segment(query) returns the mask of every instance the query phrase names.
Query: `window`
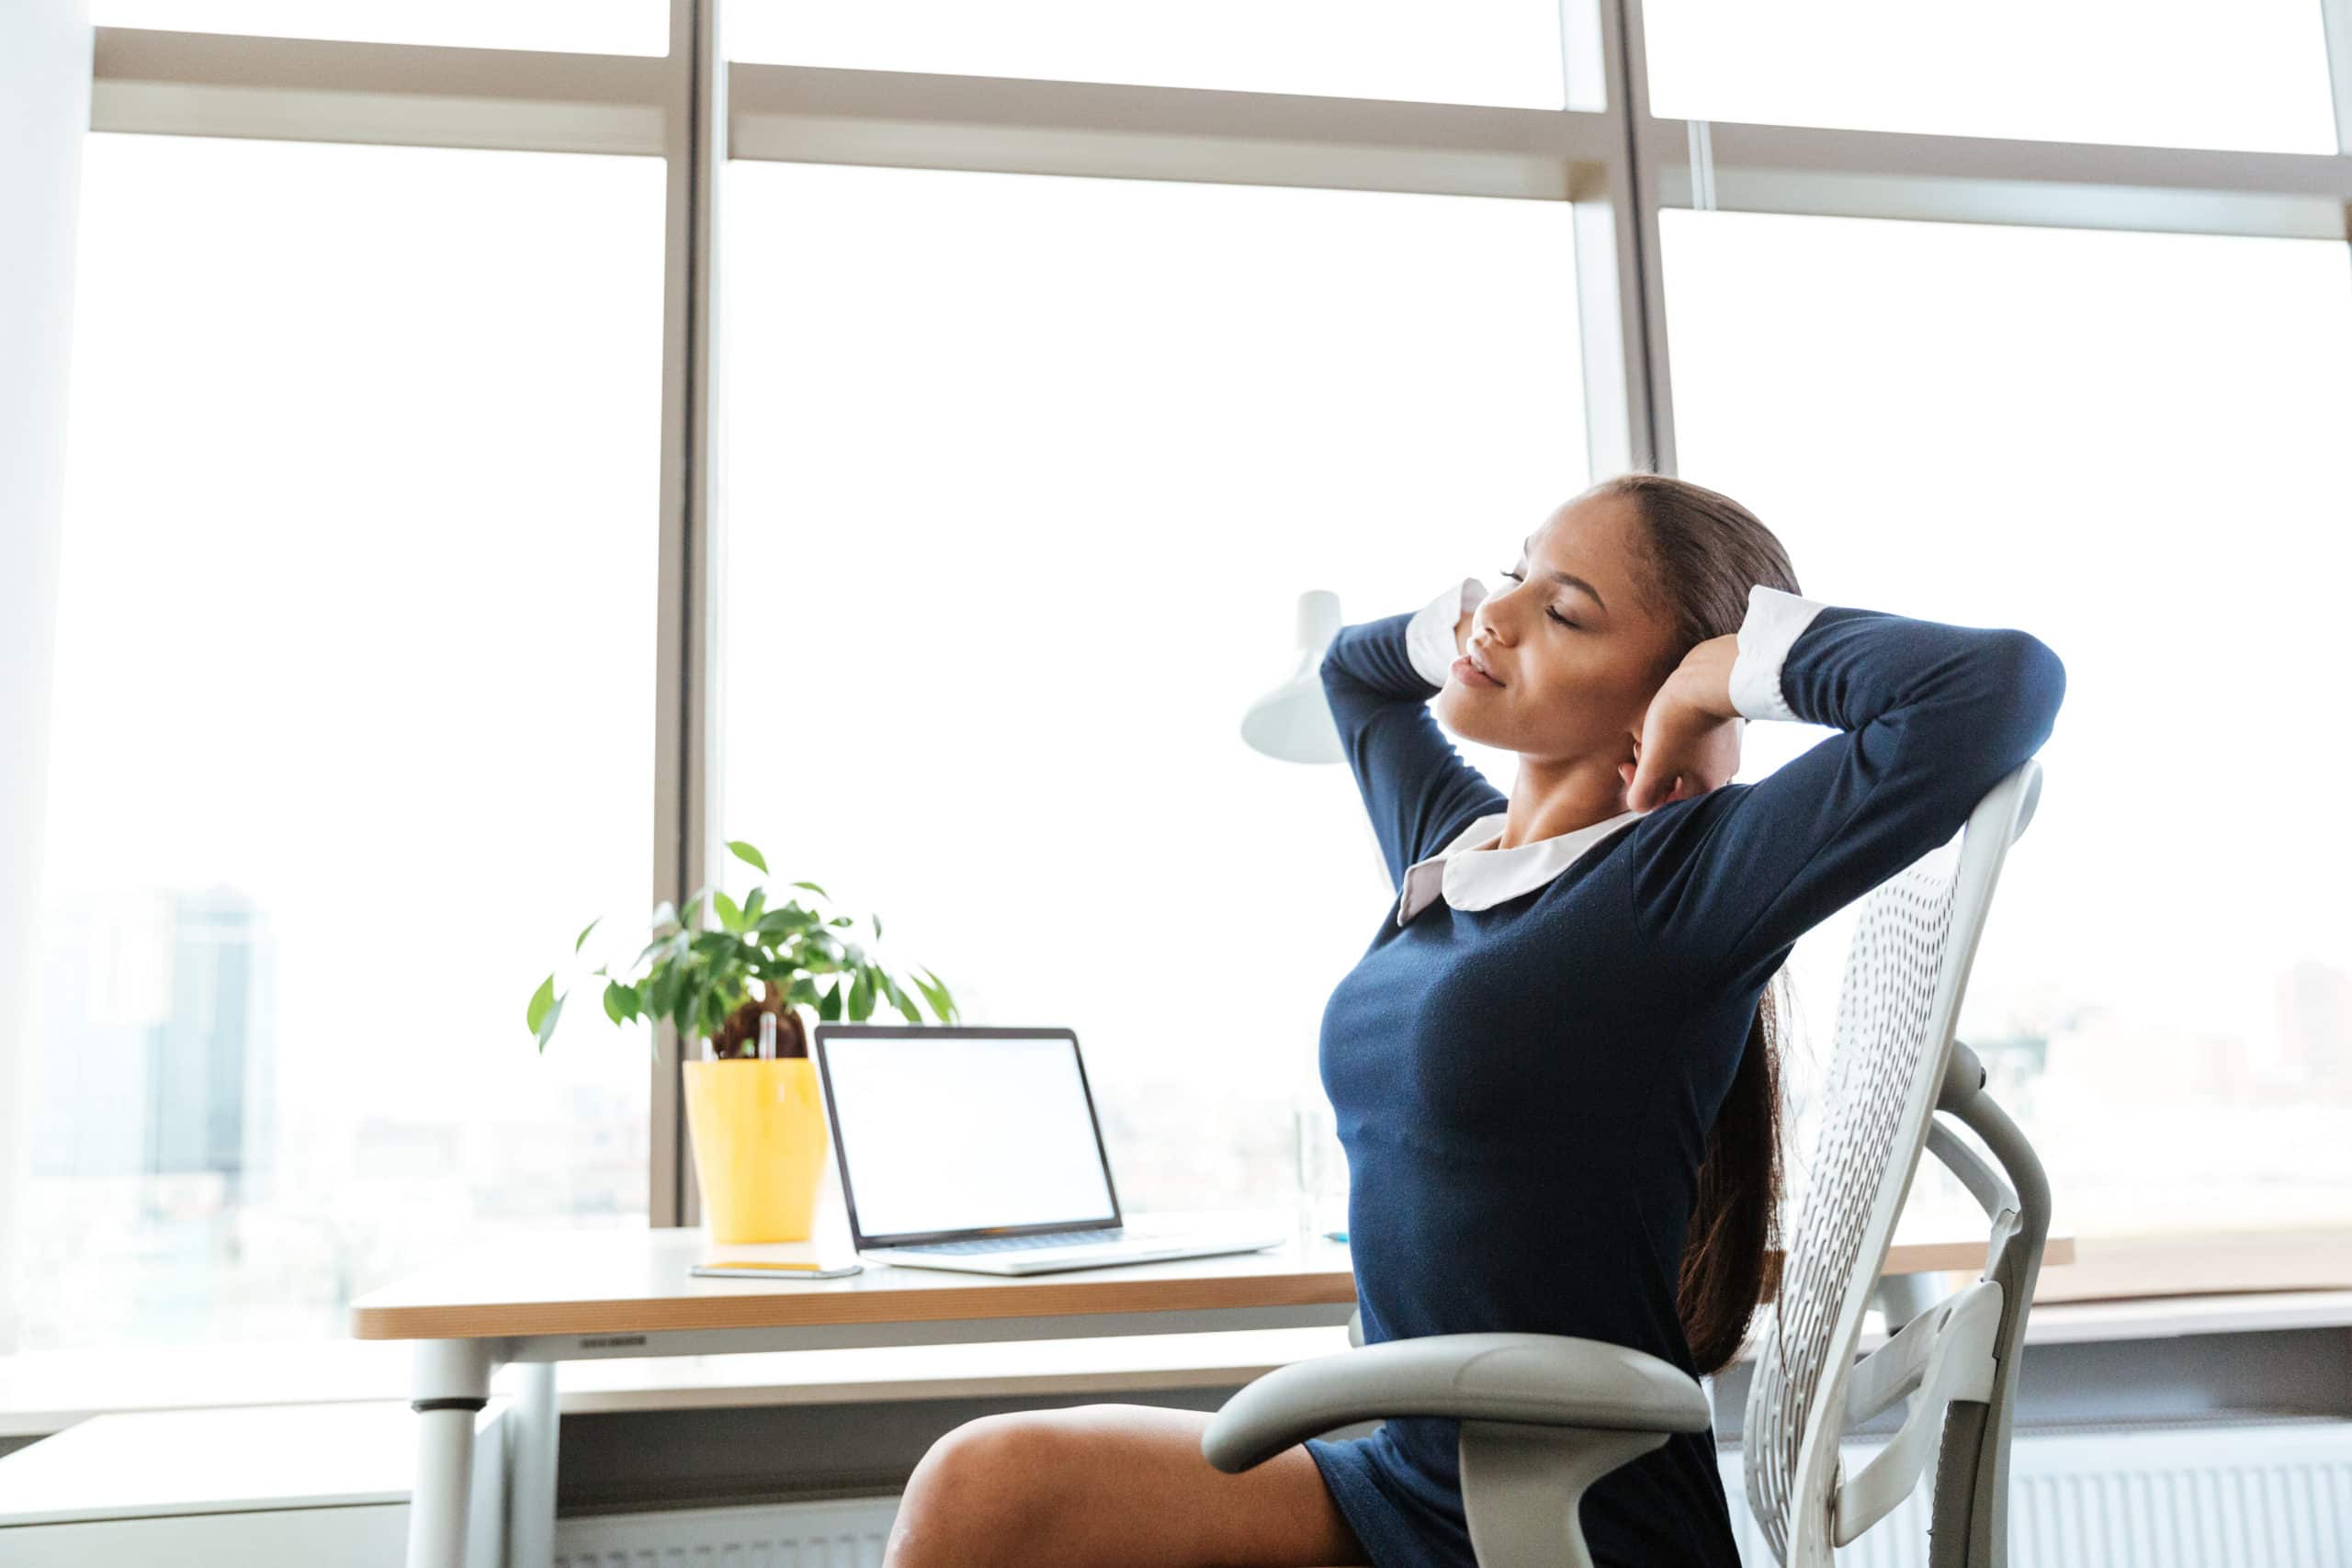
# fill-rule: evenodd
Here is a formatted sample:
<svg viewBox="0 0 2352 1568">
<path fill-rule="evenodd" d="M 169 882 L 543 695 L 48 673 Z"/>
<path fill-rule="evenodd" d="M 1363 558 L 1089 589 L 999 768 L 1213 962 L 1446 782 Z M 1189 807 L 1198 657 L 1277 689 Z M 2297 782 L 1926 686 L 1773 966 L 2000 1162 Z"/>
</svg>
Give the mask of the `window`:
<svg viewBox="0 0 2352 1568">
<path fill-rule="evenodd" d="M 1558 8 L 1549 0 L 1207 0 L 1108 6 L 1087 0 L 862 0 L 808 4 L 787 0 L 741 0 L 728 12 L 727 45 L 734 58 L 811 65 L 1551 108 L 1563 105 Z"/>
<path fill-rule="evenodd" d="M 1586 484 L 1574 299 L 1556 285 L 1574 259 L 1564 205 L 1241 186 L 784 164 L 738 165 L 729 173 L 725 833 L 759 843 L 780 880 L 808 879 L 885 923 L 886 950 L 936 969 L 974 1023 L 1074 1026 L 1086 1051 L 1123 1202 L 1148 1209 L 1277 1205 L 1288 1201 L 1293 1089 L 1313 1083 L 1321 1008 L 1394 900 L 1346 769 L 1282 763 L 1249 750 L 1238 733 L 1248 703 L 1291 671 L 1296 594 L 1331 588 L 1351 621 L 1417 608 L 1467 571 L 1496 580 L 1528 529 Z"/>
<path fill-rule="evenodd" d="M 91 20 L 107 26 L 379 42 L 658 55 L 667 51 L 669 18 L 666 0 L 90 0 Z"/>
<path fill-rule="evenodd" d="M 1959 1024 L 2051 1170 L 2060 1229 L 2102 1236 L 2338 1224 L 2352 1209 L 2352 930 L 2337 873 L 2352 862 L 2352 832 L 2334 807 L 2352 743 L 2335 722 L 2341 589 L 2352 573 L 2341 433 L 2352 427 L 2352 298 L 2341 243 L 1670 210 L 1662 221 L 1682 473 L 1740 497 L 1784 538 L 1811 597 L 1963 624 L 2025 626 L 2059 652 L 2069 674 L 2036 818 L 2007 863 Z M 1818 1058 L 1825 1058 L 1850 914 L 1803 939 L 1794 964 Z M 1826 732 L 1774 724 L 1748 727 L 1759 770 Z"/>
<path fill-rule="evenodd" d="M 523 79 L 428 48 L 364 69 L 335 50 L 96 50 L 42 886 L 0 922 L 42 930 L 46 1012 L 21 1065 L 37 1133 L 0 1206 L 28 1220 L 6 1260 L 28 1309 L 20 1348 L 342 1333 L 348 1297 L 500 1225 L 681 1222 L 668 1156 L 688 1134 L 643 1035 L 574 1013 L 544 1057 L 527 1048 L 523 1000 L 592 915 L 634 931 L 703 817 L 888 926 L 885 959 L 935 967 L 977 1021 L 1077 1027 L 1135 1207 L 1258 1206 L 1287 1195 L 1295 1093 L 1313 1093 L 1319 1010 L 1393 897 L 1345 770 L 1275 763 L 1239 741 L 1243 708 L 1291 669 L 1297 594 L 1333 589 L 1351 621 L 1414 609 L 1465 572 L 1494 581 L 1529 527 L 1599 473 L 1657 462 L 1741 498 L 1783 535 L 1817 594 L 1922 615 L 2036 629 L 2070 670 L 2040 821 L 2010 866 L 1962 1020 L 2047 1156 L 2078 1237 L 2333 1223 L 2352 1213 L 2352 933 L 2330 874 L 2347 848 L 2320 805 L 2341 766 L 2324 636 L 2352 534 L 2341 498 L 2352 323 L 2339 224 L 2351 93 L 2309 0 L 2156 9 L 2080 1 L 1975 11 L 1662 0 L 1639 5 L 1657 114 L 1960 136 L 2142 144 L 2130 159 L 1885 144 L 1863 137 L 1643 139 L 1623 122 L 1629 64 L 1583 59 L 1548 0 L 1127 6 L 695 0 L 743 73 L 729 164 L 694 159 L 696 51 L 669 55 L 670 3 L 93 0 L 100 26 L 545 51 Z M 771 63 L 1090 84 L 1015 118 L 906 113 L 902 96 L 847 81 L 806 116 Z M 1129 132 L 1135 86 L 1300 94 L 1277 126 Z M 1792 1078 L 1826 1053 L 1848 923 L 1799 944 Z M 716 218 L 717 385 L 681 333 L 701 318 L 692 224 Z M 711 413 L 722 436 L 714 483 L 662 449 Z M 1820 736 L 1770 724 L 1747 730 L 1751 780 Z M 1876 216 L 1668 210 L 1644 244 L 1651 199 Z M 1673 374 L 1653 379 L 1645 331 L 1663 310 Z M 1430 117 L 1415 101 L 1553 111 Z M 1516 759 L 1456 742 L 1501 787 Z M 715 629 L 717 668 L 674 677 Z"/>
<path fill-rule="evenodd" d="M 661 279 L 660 164 L 639 160 L 99 135 L 85 151 L 77 343 L 45 851 L 45 1021 L 30 1062 L 30 1190 L 16 1258 L 26 1349 L 142 1341 L 342 1337 L 348 1297 L 483 1230 L 548 1220 L 645 1223 L 648 1043 L 583 1021 L 537 1054 L 523 1023 L 526 998 L 590 916 L 648 907 Z"/>
<path fill-rule="evenodd" d="M 1645 10 L 1653 113 L 1668 117 L 1988 137 L 2321 153 L 2337 151 L 2320 5 L 2313 0 L 2233 0 L 2226 7 L 2188 0 L 1996 0 L 1994 4 L 1885 4 L 1876 0 L 1646 0 Z"/>
</svg>

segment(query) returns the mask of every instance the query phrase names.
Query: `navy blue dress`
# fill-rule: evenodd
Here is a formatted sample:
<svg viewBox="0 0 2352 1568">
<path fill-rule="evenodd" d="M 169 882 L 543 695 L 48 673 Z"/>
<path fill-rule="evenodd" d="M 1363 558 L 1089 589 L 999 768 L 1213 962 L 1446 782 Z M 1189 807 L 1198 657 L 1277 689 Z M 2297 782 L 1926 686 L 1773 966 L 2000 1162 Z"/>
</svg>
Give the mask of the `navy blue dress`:
<svg viewBox="0 0 2352 1568">
<path fill-rule="evenodd" d="M 1951 838 L 1986 791 L 2044 743 L 2064 692 L 2061 660 L 2032 636 L 1819 604 L 1781 660 L 1781 714 L 1839 729 L 1758 784 L 1734 784 L 1652 810 L 1600 837 L 1547 883 L 1482 909 L 1456 909 L 1442 897 L 1401 923 L 1387 907 L 1367 950 L 1329 997 L 1319 1035 L 1319 1069 L 1349 1162 L 1351 1245 L 1365 1341 L 1509 1330 L 1583 1337 L 1626 1345 L 1696 1372 L 1676 1311 L 1675 1285 L 1705 1137 L 1733 1079 L 1763 988 L 1800 935 Z M 1508 802 L 1447 740 L 1425 705 L 1438 689 L 1409 658 L 1407 614 L 1342 628 L 1321 663 L 1323 684 L 1394 880 Z M 1469 1568 L 1475 1563 L 1460 1497 L 1456 1420 L 1399 1416 L 1363 1438 L 1306 1442 L 1333 1497 L 1379 1568 Z M 1581 1508 L 1586 1537 L 1599 1568 L 1738 1568 L 1712 1434 L 1681 1434 L 1595 1483 Z"/>
</svg>

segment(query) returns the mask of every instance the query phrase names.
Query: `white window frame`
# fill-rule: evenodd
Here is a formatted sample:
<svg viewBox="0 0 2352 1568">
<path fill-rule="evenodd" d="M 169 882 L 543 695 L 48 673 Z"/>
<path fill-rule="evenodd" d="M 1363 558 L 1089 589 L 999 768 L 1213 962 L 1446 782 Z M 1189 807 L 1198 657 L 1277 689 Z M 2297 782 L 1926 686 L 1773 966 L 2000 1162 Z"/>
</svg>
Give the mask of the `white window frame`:
<svg viewBox="0 0 2352 1568">
<path fill-rule="evenodd" d="M 1658 223 L 1663 208 L 2333 240 L 2352 245 L 2352 0 L 2312 0 L 2322 8 L 2339 151 L 2332 155 L 2163 148 L 1657 118 L 1649 113 L 1642 0 L 1560 0 L 1565 109 L 1554 110 L 726 62 L 721 0 L 671 0 L 668 54 L 647 57 L 345 42 L 107 28 L 96 29 L 93 130 L 651 156 L 667 161 L 653 898 L 681 900 L 720 864 L 718 582 L 715 236 L 728 158 L 1479 196 L 1572 203 L 1580 333 L 1589 472 L 1676 468 Z M 697 1224 L 672 1030 L 662 1026 L 651 1071 L 650 1214 L 656 1226 Z"/>
</svg>

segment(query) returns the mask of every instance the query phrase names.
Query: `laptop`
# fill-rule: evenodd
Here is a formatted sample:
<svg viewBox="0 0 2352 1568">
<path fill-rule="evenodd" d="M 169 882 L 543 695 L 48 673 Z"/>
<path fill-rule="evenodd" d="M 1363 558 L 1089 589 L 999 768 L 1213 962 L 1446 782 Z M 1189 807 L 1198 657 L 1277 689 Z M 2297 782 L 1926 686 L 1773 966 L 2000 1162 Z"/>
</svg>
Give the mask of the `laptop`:
<svg viewBox="0 0 2352 1568">
<path fill-rule="evenodd" d="M 1261 1226 L 1214 1229 L 1159 1227 L 1142 1215 L 1122 1216 L 1075 1032 L 1069 1029 L 820 1022 L 813 1044 L 854 1247 L 862 1258 L 877 1263 L 1002 1275 L 1018 1275 L 1252 1251 L 1284 1244 L 1286 1234 Z"/>
</svg>

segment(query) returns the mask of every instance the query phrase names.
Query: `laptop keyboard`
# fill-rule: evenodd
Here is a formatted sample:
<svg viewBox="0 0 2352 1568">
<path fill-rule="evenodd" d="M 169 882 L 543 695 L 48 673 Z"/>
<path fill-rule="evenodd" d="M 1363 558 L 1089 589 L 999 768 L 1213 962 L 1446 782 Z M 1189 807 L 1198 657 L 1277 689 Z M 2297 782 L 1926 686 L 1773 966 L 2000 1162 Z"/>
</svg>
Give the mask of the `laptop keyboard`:
<svg viewBox="0 0 2352 1568">
<path fill-rule="evenodd" d="M 902 1247 L 895 1250 L 938 1254 L 964 1254 L 1036 1249 L 1068 1246 L 1091 1245 L 1122 1240 L 1125 1234 L 1123 1226 L 1088 1231 L 979 1238 Z"/>
</svg>

